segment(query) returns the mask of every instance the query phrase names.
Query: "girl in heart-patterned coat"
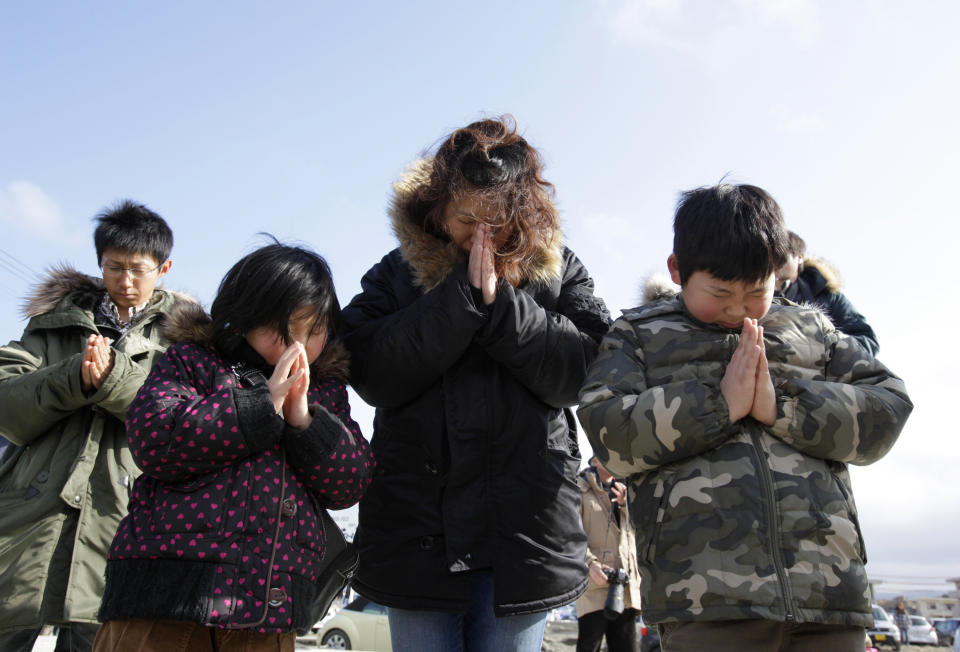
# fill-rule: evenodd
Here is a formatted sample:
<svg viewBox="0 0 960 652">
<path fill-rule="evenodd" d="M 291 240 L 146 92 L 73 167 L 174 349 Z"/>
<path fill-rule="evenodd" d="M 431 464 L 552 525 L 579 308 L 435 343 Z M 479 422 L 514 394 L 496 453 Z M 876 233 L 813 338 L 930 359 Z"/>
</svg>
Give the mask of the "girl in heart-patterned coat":
<svg viewBox="0 0 960 652">
<path fill-rule="evenodd" d="M 127 516 L 120 524 L 109 553 L 97 648 L 103 650 L 120 649 L 132 637 L 163 650 L 172 639 L 198 638 L 217 649 L 233 646 L 240 635 L 246 645 L 268 644 L 267 649 L 293 649 L 295 630 L 308 628 L 317 571 L 324 549 L 319 509 L 343 509 L 357 503 L 369 481 L 374 464 L 370 448 L 350 415 L 345 384 L 347 358 L 335 336 L 340 310 L 327 263 L 313 251 L 276 243 L 257 250 L 239 261 L 223 279 L 209 317 L 200 308 L 170 314 L 166 329 L 172 344 L 155 366 L 128 412 L 127 428 L 130 450 L 143 473 L 134 486 Z"/>
</svg>

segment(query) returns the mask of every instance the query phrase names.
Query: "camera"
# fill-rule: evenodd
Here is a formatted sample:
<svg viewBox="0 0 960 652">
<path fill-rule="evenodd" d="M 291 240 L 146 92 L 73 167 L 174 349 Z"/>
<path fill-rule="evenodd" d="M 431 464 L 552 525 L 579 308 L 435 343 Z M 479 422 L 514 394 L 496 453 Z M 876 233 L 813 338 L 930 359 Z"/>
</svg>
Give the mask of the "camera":
<svg viewBox="0 0 960 652">
<path fill-rule="evenodd" d="M 615 569 L 603 570 L 608 580 L 609 586 L 604 608 L 604 614 L 607 620 L 614 620 L 622 614 L 624 607 L 624 587 L 629 581 L 629 577 L 624 569 Z"/>
</svg>

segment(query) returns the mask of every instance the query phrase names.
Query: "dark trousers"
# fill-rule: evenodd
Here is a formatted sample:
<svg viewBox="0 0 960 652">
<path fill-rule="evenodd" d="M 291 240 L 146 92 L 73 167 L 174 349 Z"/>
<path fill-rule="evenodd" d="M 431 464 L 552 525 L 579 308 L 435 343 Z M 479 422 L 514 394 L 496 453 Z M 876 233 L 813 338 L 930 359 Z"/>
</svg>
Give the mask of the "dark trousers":
<svg viewBox="0 0 960 652">
<path fill-rule="evenodd" d="M 578 618 L 578 636 L 576 648 L 577 652 L 598 652 L 605 635 L 609 652 L 637 652 L 636 617 L 638 611 L 627 608 L 616 620 L 610 620 L 605 617 L 603 609 L 588 613 Z"/>
<path fill-rule="evenodd" d="M 91 652 L 94 639 L 99 628 L 98 624 L 74 623 L 69 627 L 60 627 L 54 652 Z M 31 652 L 42 629 L 36 629 L 26 629 L 0 634 L 0 652 Z"/>
<path fill-rule="evenodd" d="M 864 627 L 807 623 L 788 623 L 764 620 L 731 620 L 658 624 L 663 652 L 700 652 L 706 650 L 714 652 L 861 652 L 865 648 L 866 635 Z"/>
</svg>

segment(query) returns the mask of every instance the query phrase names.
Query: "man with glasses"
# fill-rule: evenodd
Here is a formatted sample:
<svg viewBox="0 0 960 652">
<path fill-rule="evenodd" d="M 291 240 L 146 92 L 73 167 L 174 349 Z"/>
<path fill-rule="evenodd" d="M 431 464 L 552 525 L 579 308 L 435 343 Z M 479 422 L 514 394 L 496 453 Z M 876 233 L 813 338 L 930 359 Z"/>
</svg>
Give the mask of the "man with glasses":
<svg viewBox="0 0 960 652">
<path fill-rule="evenodd" d="M 125 410 L 142 385 L 154 360 L 167 347 L 160 330 L 163 315 L 178 303 L 192 300 L 156 286 L 171 268 L 172 232 L 164 220 L 145 206 L 126 200 L 97 216 L 94 242 L 102 280 L 63 266 L 51 270 L 26 302 L 24 314 L 30 319 L 20 340 L 0 348 L 0 431 L 12 442 L 0 459 L 0 652 L 31 650 L 43 625 L 59 626 L 57 650 L 90 650 L 98 627 L 96 617 L 103 590 L 106 554 L 120 519 L 125 515 L 129 491 L 138 472 L 126 444 Z"/>
</svg>

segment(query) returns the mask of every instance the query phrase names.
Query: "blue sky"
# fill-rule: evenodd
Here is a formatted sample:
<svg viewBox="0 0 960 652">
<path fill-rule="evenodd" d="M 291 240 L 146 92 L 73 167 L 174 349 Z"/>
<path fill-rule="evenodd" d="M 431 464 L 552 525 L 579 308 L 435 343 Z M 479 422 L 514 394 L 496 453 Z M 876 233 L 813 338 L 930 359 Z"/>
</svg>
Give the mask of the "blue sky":
<svg viewBox="0 0 960 652">
<path fill-rule="evenodd" d="M 225 270 L 258 243 L 257 231 L 309 244 L 329 258 L 343 303 L 359 290 L 359 278 L 395 244 L 385 214 L 391 183 L 409 162 L 451 130 L 484 115 L 513 113 L 527 139 L 544 153 L 569 244 L 587 265 L 614 314 L 637 303 L 641 279 L 664 268 L 671 244 L 670 220 L 678 191 L 728 178 L 764 186 L 780 201 L 791 227 L 806 238 L 811 252 L 831 260 L 843 273 L 847 294 L 871 322 L 881 341 L 881 359 L 905 379 L 917 407 L 898 444 L 882 462 L 853 472 L 872 575 L 890 582 L 960 576 L 959 430 L 950 409 L 960 391 L 950 326 L 958 321 L 954 283 L 958 209 L 951 196 L 960 168 L 960 47 L 955 43 L 960 7 L 949 1 L 894 2 L 790 0 L 602 0 L 519 2 L 476 3 L 170 2 L 151 5 L 115 2 L 6 3 L 0 14 L 0 339 L 17 339 L 23 327 L 17 309 L 33 274 L 63 260 L 95 274 L 90 218 L 107 204 L 127 196 L 148 204 L 167 219 L 175 231 L 174 265 L 166 286 L 192 293 L 208 305 Z M 369 435 L 372 412 L 355 398 L 354 410 Z"/>
</svg>

